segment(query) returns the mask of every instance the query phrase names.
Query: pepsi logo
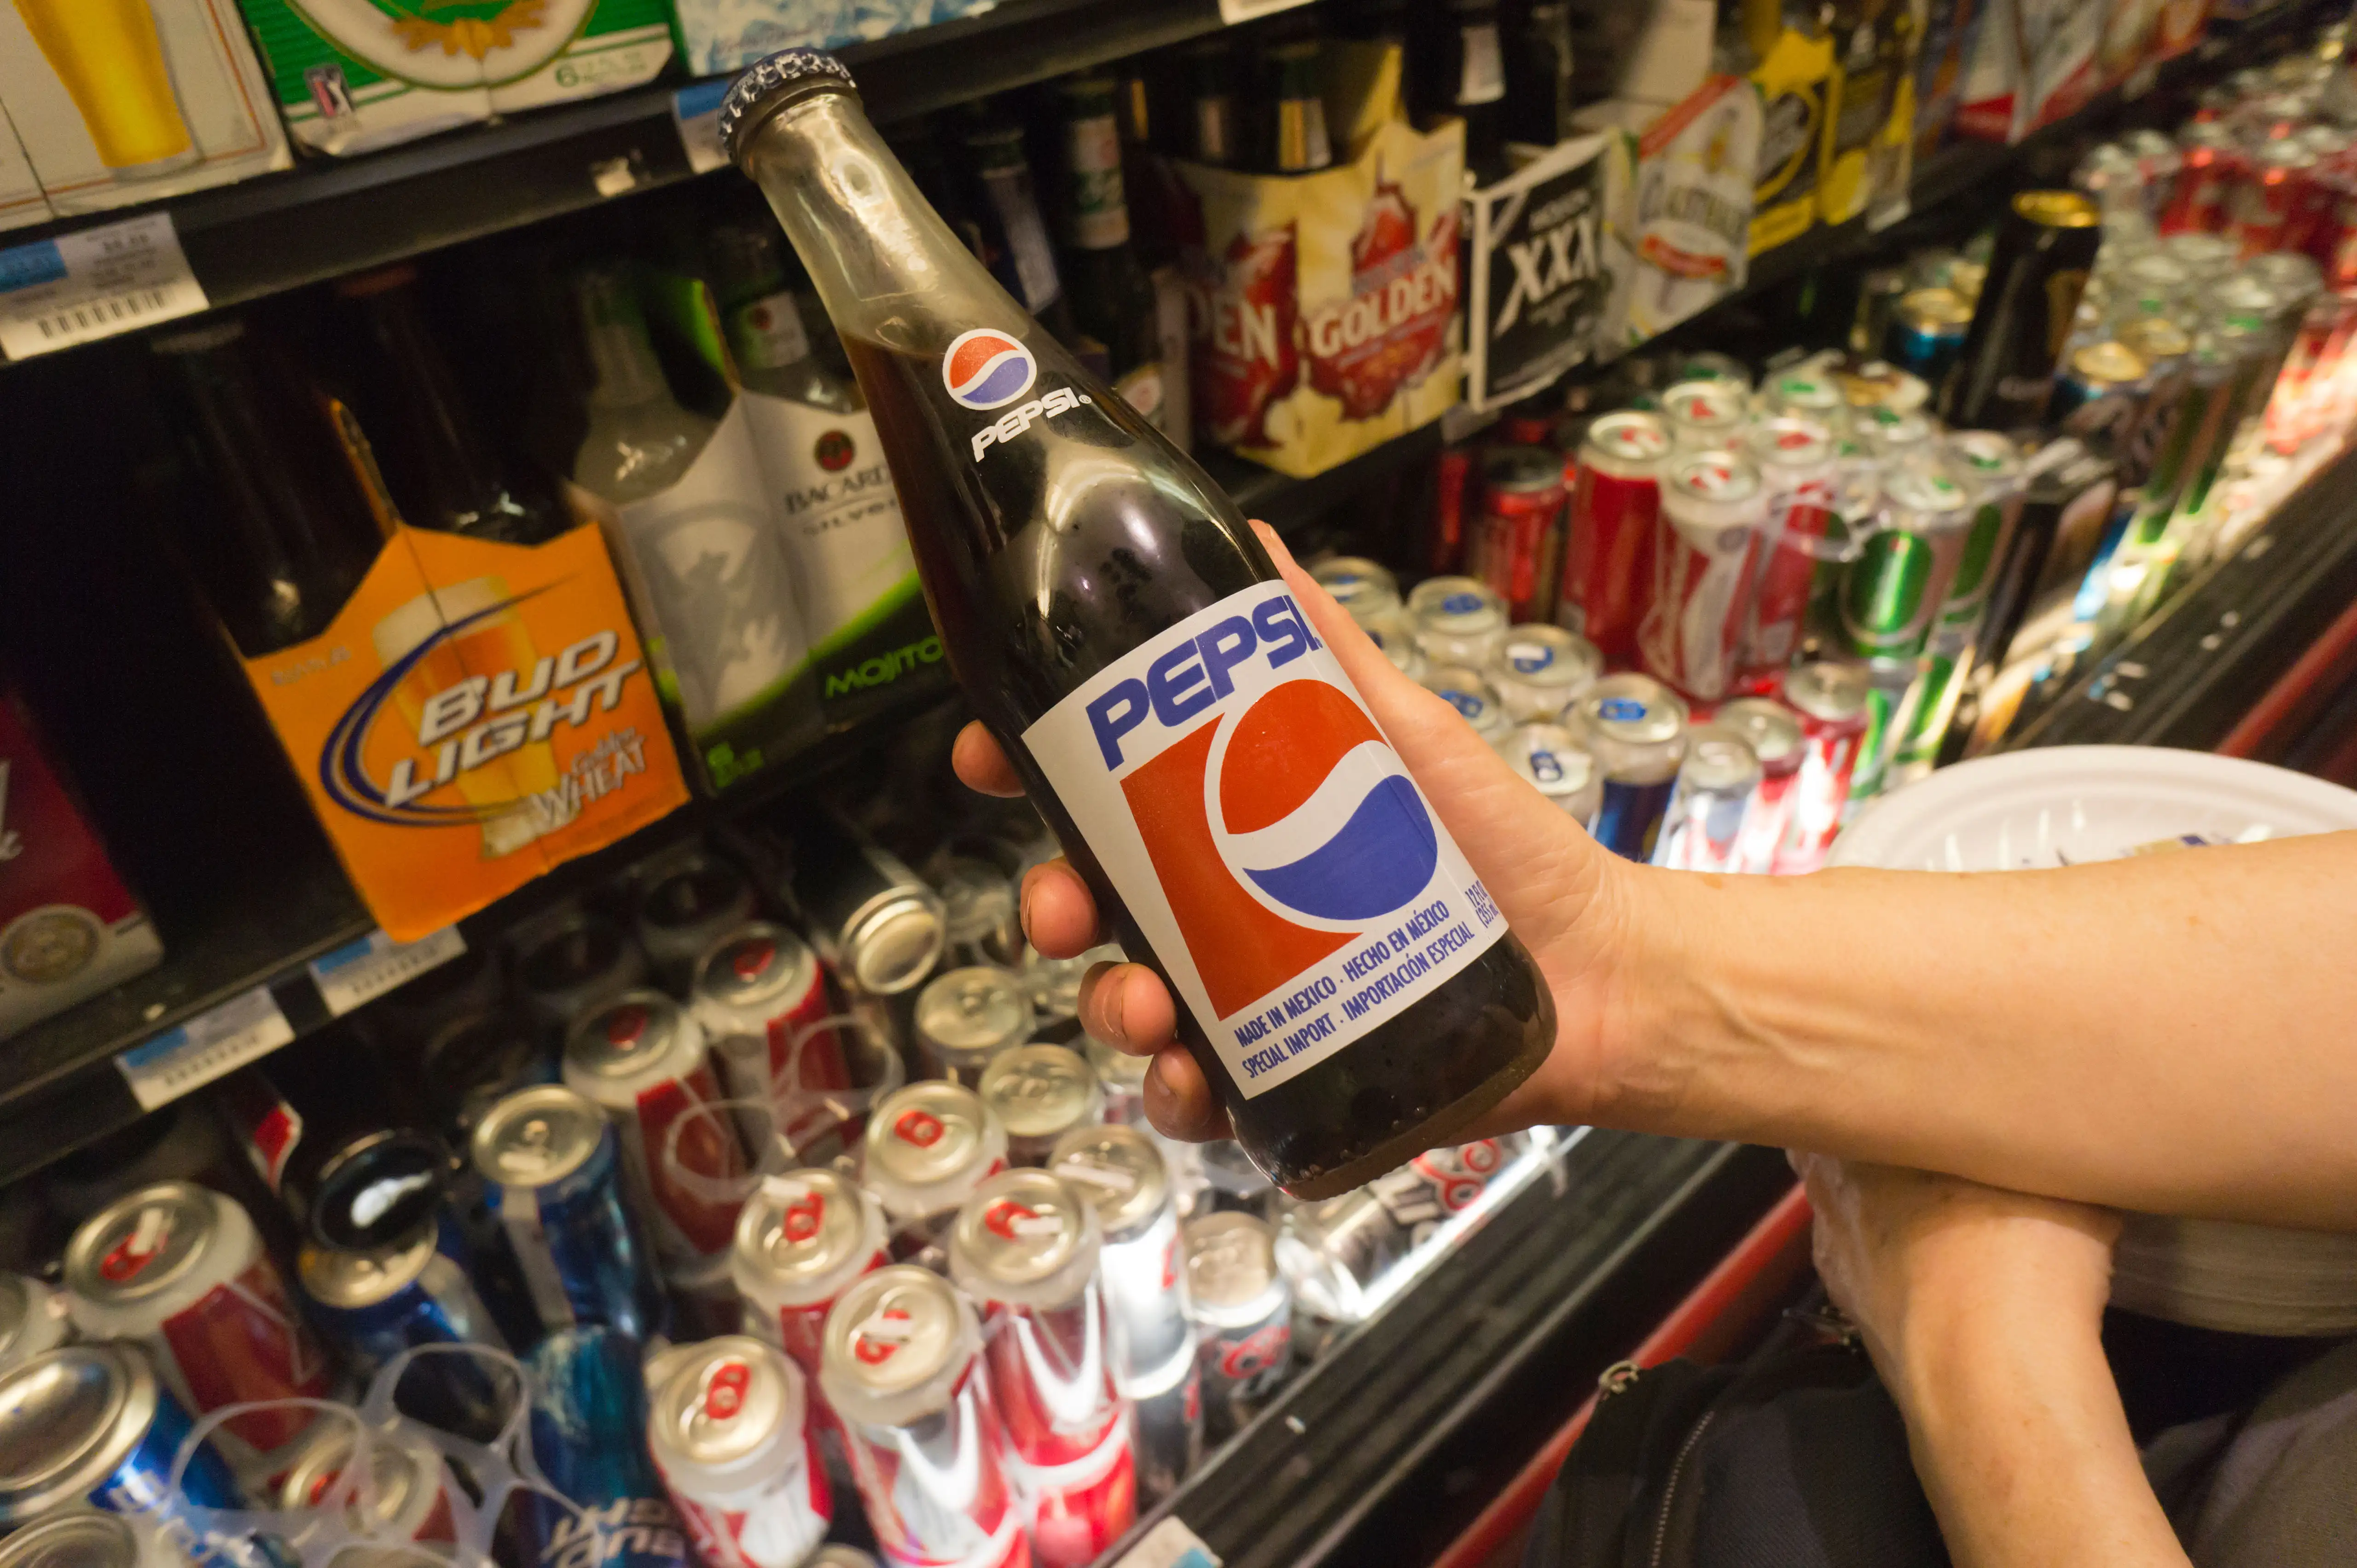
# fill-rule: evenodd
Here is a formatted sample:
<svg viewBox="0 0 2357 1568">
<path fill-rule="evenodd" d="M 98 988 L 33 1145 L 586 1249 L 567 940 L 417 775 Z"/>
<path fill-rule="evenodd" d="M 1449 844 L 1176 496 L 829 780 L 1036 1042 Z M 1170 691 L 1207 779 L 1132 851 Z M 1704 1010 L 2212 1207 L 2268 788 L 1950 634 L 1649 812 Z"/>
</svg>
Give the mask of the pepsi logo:
<svg viewBox="0 0 2357 1568">
<path fill-rule="evenodd" d="M 1239 714 L 1212 764 L 1208 783 L 1214 840 L 1229 866 L 1272 906 L 1289 917 L 1360 927 L 1403 907 L 1422 893 L 1433 875 L 1438 854 L 1437 828 L 1400 761 L 1362 710 L 1346 693 L 1325 682 L 1297 679 L 1271 688 Z"/>
<path fill-rule="evenodd" d="M 1598 712 L 1601 718 L 1610 721 L 1633 721 L 1644 718 L 1648 711 L 1646 704 L 1639 701 L 1624 697 L 1605 698 L 1599 704 Z"/>
<path fill-rule="evenodd" d="M 1544 644 L 1530 643 L 1512 645 L 1507 650 L 1510 665 L 1516 672 L 1525 674 L 1534 673 L 1547 668 L 1554 662 L 1555 655 Z"/>
<path fill-rule="evenodd" d="M 953 338 L 943 357 L 942 375 L 946 392 L 962 407 L 978 411 L 997 409 L 1021 397 L 1032 387 L 1038 366 L 1030 351 L 1017 340 L 995 329 L 974 328 Z"/>
<path fill-rule="evenodd" d="M 1488 704 L 1477 694 L 1455 689 L 1444 689 L 1438 693 L 1469 721 L 1479 720 Z"/>
<path fill-rule="evenodd" d="M 1483 607 L 1482 600 L 1477 596 L 1469 593 L 1457 593 L 1446 596 L 1442 600 L 1439 607 L 1444 613 L 1454 616 L 1473 614 Z"/>
</svg>

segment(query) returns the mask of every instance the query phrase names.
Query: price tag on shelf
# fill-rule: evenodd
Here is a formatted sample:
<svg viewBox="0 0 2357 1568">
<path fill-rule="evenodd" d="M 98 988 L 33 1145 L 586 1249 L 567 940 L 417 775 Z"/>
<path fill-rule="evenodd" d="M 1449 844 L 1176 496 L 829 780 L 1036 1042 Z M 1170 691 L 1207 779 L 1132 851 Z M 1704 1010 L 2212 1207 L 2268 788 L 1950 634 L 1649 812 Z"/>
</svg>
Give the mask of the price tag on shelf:
<svg viewBox="0 0 2357 1568">
<path fill-rule="evenodd" d="M 466 950 L 464 940 L 456 927 L 447 928 L 411 943 L 397 943 L 381 929 L 310 961 L 307 966 L 331 1016 L 341 1016 L 412 979 L 454 959 Z"/>
<path fill-rule="evenodd" d="M 1166 1517 L 1153 1527 L 1115 1563 L 1114 1568 L 1222 1568 L 1222 1560 L 1175 1515 Z"/>
<path fill-rule="evenodd" d="M 1233 26 L 1305 4 L 1308 0 L 1220 0 L 1220 11 L 1223 24 Z"/>
<path fill-rule="evenodd" d="M 718 113 L 731 81 L 724 79 L 694 84 L 679 90 L 673 94 L 673 114 L 690 167 L 698 175 L 724 167 L 728 161 L 718 134 Z"/>
<path fill-rule="evenodd" d="M 257 986 L 221 1004 L 202 1015 L 117 1055 L 116 1063 L 142 1110 L 152 1111 L 274 1050 L 294 1039 L 294 1032 L 267 986 Z"/>
<path fill-rule="evenodd" d="M 203 311 L 210 303 L 188 266 L 168 212 L 156 213 L 0 250 L 0 356 L 18 360 Z"/>
</svg>

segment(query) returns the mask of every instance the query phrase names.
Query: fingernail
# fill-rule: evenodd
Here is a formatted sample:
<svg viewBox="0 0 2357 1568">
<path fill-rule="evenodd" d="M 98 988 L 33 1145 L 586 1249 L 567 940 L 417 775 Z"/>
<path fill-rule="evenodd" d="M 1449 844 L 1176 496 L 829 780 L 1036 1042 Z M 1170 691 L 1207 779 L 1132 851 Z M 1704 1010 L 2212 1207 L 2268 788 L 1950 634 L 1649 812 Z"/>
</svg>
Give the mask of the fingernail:
<svg viewBox="0 0 2357 1568">
<path fill-rule="evenodd" d="M 1163 1055 L 1157 1053 L 1153 1061 L 1153 1069 L 1166 1089 L 1175 1093 L 1178 1092 L 1181 1087 L 1178 1082 L 1171 1069 L 1164 1065 L 1166 1058 Z"/>
</svg>

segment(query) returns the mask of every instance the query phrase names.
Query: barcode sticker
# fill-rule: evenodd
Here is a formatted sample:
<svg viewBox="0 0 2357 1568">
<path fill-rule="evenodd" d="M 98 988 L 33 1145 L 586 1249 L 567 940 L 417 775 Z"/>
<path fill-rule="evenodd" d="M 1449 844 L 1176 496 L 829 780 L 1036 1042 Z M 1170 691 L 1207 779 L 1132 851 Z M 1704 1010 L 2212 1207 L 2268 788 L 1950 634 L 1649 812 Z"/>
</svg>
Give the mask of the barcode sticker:
<svg viewBox="0 0 2357 1568">
<path fill-rule="evenodd" d="M 20 360 L 201 312 L 210 303 L 188 266 L 168 213 L 158 212 L 0 251 L 0 357 Z"/>
<path fill-rule="evenodd" d="M 410 943 L 397 943 L 382 930 L 310 961 L 307 966 L 331 1016 L 339 1016 L 465 952 L 465 941 L 457 928 L 449 927 Z"/>
<path fill-rule="evenodd" d="M 294 1039 L 294 1032 L 267 986 L 258 986 L 221 1003 L 206 1013 L 118 1055 L 115 1060 L 142 1110 L 153 1111 L 274 1050 Z"/>
<path fill-rule="evenodd" d="M 726 166 L 728 159 L 718 134 L 718 113 L 731 81 L 725 79 L 680 89 L 673 94 L 673 114 L 691 170 L 699 175 Z"/>
</svg>

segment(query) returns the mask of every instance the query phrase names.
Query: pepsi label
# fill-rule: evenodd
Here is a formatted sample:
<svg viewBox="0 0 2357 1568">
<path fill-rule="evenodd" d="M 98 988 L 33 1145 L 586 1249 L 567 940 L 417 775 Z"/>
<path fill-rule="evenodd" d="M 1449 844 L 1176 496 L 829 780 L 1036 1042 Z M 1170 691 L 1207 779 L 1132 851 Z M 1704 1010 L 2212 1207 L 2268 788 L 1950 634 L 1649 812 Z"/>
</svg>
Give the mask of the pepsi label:
<svg viewBox="0 0 2357 1568">
<path fill-rule="evenodd" d="M 1505 934 L 1505 922 L 1286 586 L 1268 581 L 1231 596 L 1142 644 L 1070 694 L 1024 731 L 1025 742 L 1242 1091 L 1248 1099 L 1315 1066 L 1443 984 Z"/>
</svg>

